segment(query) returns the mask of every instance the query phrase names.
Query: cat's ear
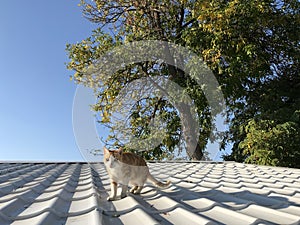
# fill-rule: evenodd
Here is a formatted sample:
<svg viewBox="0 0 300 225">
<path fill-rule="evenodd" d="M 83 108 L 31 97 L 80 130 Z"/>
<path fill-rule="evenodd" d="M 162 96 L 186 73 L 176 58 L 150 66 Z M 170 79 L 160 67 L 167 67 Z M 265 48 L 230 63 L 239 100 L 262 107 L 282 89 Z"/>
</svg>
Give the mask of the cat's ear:
<svg viewBox="0 0 300 225">
<path fill-rule="evenodd" d="M 117 150 L 115 151 L 119 154 L 122 154 L 123 152 L 123 148 L 121 147 Z"/>
<path fill-rule="evenodd" d="M 109 150 L 104 146 L 103 151 L 104 149 L 104 155 L 105 155 L 109 154 Z"/>
</svg>

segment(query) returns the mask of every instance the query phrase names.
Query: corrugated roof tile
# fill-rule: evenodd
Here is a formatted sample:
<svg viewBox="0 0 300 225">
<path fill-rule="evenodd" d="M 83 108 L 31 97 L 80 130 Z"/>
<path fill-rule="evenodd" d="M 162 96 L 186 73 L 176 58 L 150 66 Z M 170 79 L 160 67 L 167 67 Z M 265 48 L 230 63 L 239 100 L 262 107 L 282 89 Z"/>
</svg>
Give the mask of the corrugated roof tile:
<svg viewBox="0 0 300 225">
<path fill-rule="evenodd" d="M 295 224 L 299 224 L 300 222 L 300 217 L 292 214 L 290 213 L 283 212 L 279 210 L 267 208 L 268 207 L 263 207 L 259 205 L 250 205 L 246 208 L 239 211 L 247 215 L 249 215 L 267 221 L 277 224 L 288 224 L 290 225 Z"/>
<path fill-rule="evenodd" d="M 300 224 L 300 169 L 280 168 L 243 164 L 231 162 L 218 163 L 200 162 L 148 162 L 151 173 L 159 180 L 169 180 L 173 183 L 167 188 L 159 190 L 147 182 L 140 196 L 130 194 L 127 198 L 111 202 L 106 200 L 110 191 L 110 181 L 103 163 L 90 164 L 86 163 L 0 163 L 0 225 L 17 224 L 70 224 L 74 225 L 119 224 L 184 224 L 285 224 Z M 118 194 L 122 191 L 118 188 Z"/>
</svg>

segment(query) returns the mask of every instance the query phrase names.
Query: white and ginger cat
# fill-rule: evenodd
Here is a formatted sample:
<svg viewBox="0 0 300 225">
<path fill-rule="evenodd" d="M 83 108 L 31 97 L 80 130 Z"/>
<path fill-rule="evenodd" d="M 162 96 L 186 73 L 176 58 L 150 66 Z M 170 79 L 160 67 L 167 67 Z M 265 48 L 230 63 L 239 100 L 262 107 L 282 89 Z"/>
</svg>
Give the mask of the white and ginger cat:
<svg viewBox="0 0 300 225">
<path fill-rule="evenodd" d="M 170 185 L 170 180 L 165 183 L 160 182 L 157 180 L 150 174 L 148 166 L 143 158 L 133 153 L 127 152 L 123 152 L 121 148 L 117 150 L 111 151 L 104 147 L 104 162 L 111 181 L 111 193 L 107 200 L 111 201 L 116 200 L 117 189 L 117 185 L 120 184 L 122 185 L 121 198 L 127 197 L 128 184 L 132 185 L 130 192 L 134 194 L 140 194 L 144 184 L 147 179 L 152 182 L 155 186 L 160 187 L 166 187 Z"/>
</svg>

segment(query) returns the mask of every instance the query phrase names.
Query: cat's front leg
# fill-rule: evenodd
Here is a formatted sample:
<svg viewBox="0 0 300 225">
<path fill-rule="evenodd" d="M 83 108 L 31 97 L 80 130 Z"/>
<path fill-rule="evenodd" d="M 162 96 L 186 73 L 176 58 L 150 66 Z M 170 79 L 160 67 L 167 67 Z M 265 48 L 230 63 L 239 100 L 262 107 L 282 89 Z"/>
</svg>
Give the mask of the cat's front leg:
<svg viewBox="0 0 300 225">
<path fill-rule="evenodd" d="M 135 191 L 134 194 L 140 194 L 142 189 L 143 189 L 143 186 L 138 186 Z"/>
<path fill-rule="evenodd" d="M 126 197 L 127 195 L 128 188 L 128 184 L 122 184 L 122 190 L 121 195 L 121 199 Z"/>
<path fill-rule="evenodd" d="M 113 181 L 111 181 L 111 193 L 109 197 L 107 199 L 108 201 L 112 201 L 116 200 L 117 188 L 117 183 Z"/>
</svg>

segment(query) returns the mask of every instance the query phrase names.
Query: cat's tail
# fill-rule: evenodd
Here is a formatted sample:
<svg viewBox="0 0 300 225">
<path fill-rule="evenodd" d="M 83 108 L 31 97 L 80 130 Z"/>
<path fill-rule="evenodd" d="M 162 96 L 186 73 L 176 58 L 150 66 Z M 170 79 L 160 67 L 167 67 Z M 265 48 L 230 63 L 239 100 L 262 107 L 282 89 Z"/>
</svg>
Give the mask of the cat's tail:
<svg viewBox="0 0 300 225">
<path fill-rule="evenodd" d="M 167 187 L 172 183 L 168 180 L 167 182 L 163 183 L 155 179 L 150 173 L 149 171 L 148 174 L 147 179 L 152 182 L 155 186 L 163 188 Z"/>
</svg>

